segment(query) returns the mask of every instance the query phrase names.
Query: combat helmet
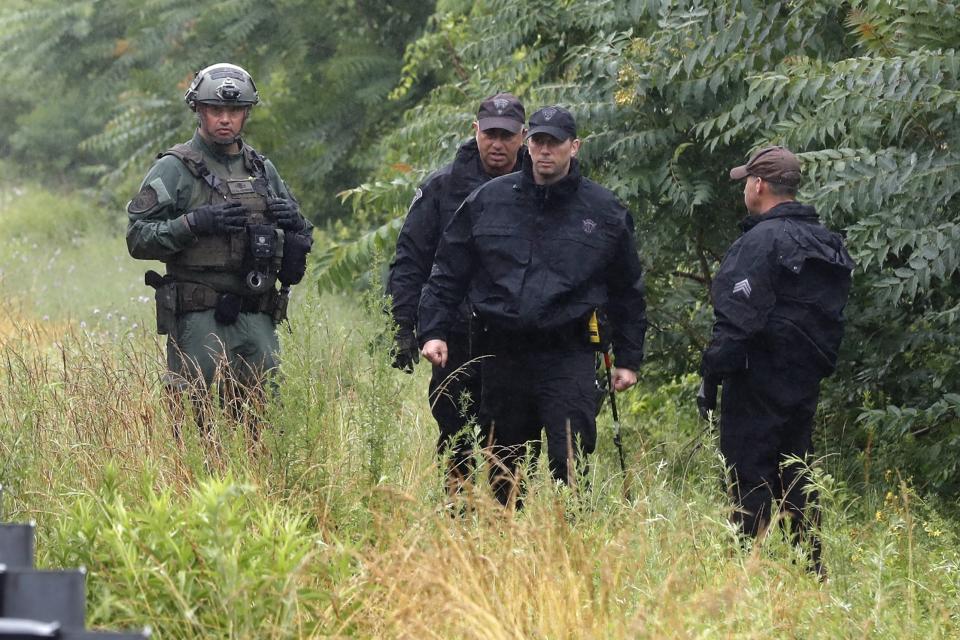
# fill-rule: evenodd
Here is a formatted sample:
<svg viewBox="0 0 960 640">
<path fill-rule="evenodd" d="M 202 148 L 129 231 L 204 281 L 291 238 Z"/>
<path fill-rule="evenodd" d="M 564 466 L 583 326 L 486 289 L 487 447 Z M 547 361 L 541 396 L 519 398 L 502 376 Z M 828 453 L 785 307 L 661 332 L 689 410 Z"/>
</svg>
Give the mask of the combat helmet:
<svg viewBox="0 0 960 640">
<path fill-rule="evenodd" d="M 252 106 L 259 102 L 259 96 L 254 82 L 249 73 L 239 66 L 227 63 L 219 63 L 209 66 L 197 72 L 189 87 L 184 95 L 184 101 L 194 112 L 198 103 L 218 105 L 229 105 Z"/>
</svg>

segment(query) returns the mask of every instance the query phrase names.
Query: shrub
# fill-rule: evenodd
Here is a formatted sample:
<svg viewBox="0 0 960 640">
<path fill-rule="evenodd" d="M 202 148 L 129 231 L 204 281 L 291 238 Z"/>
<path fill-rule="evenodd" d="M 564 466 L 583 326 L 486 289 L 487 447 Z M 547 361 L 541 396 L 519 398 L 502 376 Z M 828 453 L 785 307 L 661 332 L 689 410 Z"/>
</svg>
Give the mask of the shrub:
<svg viewBox="0 0 960 640">
<path fill-rule="evenodd" d="M 119 492 L 117 468 L 107 470 L 104 484 L 95 492 L 82 492 L 57 522 L 48 545 L 40 545 L 49 563 L 58 566 L 84 566 L 89 570 L 88 586 L 89 598 L 88 619 L 91 625 L 130 626 L 150 625 L 160 638 L 277 638 L 302 637 L 311 626 L 311 606 L 321 600 L 321 592 L 308 582 L 318 579 L 315 567 L 308 578 L 305 570 L 321 540 L 308 530 L 307 519 L 261 496 L 254 487 L 230 478 L 203 480 L 185 499 L 167 489 L 155 490 L 149 473 L 142 478 L 142 504 L 133 504 Z"/>
</svg>

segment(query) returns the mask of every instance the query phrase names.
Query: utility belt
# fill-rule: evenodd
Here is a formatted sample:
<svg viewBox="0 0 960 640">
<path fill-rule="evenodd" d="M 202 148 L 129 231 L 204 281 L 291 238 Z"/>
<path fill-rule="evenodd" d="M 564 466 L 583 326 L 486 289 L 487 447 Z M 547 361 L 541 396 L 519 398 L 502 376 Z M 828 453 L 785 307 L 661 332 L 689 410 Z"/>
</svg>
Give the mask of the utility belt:
<svg viewBox="0 0 960 640">
<path fill-rule="evenodd" d="M 225 297 L 235 297 L 234 303 L 241 312 L 272 313 L 277 301 L 276 295 L 277 291 L 273 289 L 263 294 L 253 295 L 240 295 L 229 293 L 220 293 L 213 289 L 204 285 L 193 283 L 174 283 L 177 291 L 178 314 L 216 309 Z"/>
<path fill-rule="evenodd" d="M 508 352 L 524 352 L 566 350 L 588 350 L 594 348 L 588 333 L 588 327 L 584 321 L 576 321 L 558 327 L 544 330 L 518 331 L 487 325 L 482 326 L 477 337 L 477 343 L 484 353 Z"/>
<path fill-rule="evenodd" d="M 580 350 L 587 349 L 599 352 L 603 352 L 609 349 L 606 317 L 602 308 L 598 308 L 585 317 L 554 328 L 542 330 L 520 331 L 510 330 L 484 322 L 475 315 L 471 318 L 471 353 L 475 353 L 474 347 L 479 347 L 481 353 L 489 353 L 499 351 L 530 352 L 564 349 Z"/>
<path fill-rule="evenodd" d="M 252 313 L 265 313 L 272 316 L 275 325 L 286 319 L 289 296 L 289 287 L 283 285 L 279 291 L 272 288 L 265 293 L 254 295 L 243 295 L 219 292 L 211 287 L 197 283 L 185 282 L 178 282 L 168 275 L 162 276 L 154 271 L 148 271 L 145 276 L 145 283 L 155 289 L 158 335 L 176 334 L 176 318 L 185 313 L 214 310 L 216 322 L 229 326 L 236 321 L 241 312 Z"/>
</svg>

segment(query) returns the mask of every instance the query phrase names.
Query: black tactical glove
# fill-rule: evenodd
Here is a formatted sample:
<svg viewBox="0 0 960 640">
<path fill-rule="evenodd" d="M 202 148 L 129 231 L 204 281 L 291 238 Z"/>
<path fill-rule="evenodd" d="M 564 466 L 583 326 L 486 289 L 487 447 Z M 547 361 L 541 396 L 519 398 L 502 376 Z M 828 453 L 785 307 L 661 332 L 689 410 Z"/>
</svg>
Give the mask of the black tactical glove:
<svg viewBox="0 0 960 640">
<path fill-rule="evenodd" d="M 306 272 L 307 256 L 311 249 L 311 239 L 303 235 L 294 233 L 285 233 L 284 238 L 284 245 L 280 268 L 278 274 L 278 278 L 283 285 L 294 285 L 299 283 L 303 278 Z"/>
<path fill-rule="evenodd" d="M 248 210 L 244 205 L 238 202 L 227 202 L 218 204 L 204 205 L 186 214 L 188 223 L 195 234 L 200 235 L 223 235 L 242 231 L 245 227 Z"/>
<path fill-rule="evenodd" d="M 301 215 L 299 206 L 295 200 L 282 198 L 268 198 L 267 202 L 267 206 L 270 213 L 274 218 L 277 226 L 287 232 L 297 232 L 302 231 L 305 227 L 305 222 Z"/>
<path fill-rule="evenodd" d="M 420 349 L 412 328 L 401 326 L 397 331 L 395 338 L 395 342 L 392 352 L 394 358 L 392 366 L 405 372 L 412 373 L 414 369 L 414 365 L 419 362 L 420 356 Z"/>
<path fill-rule="evenodd" d="M 704 419 L 709 419 L 709 412 L 714 411 L 716 408 L 718 389 L 718 382 L 714 379 L 707 377 L 702 379 L 696 398 L 699 415 Z"/>
</svg>

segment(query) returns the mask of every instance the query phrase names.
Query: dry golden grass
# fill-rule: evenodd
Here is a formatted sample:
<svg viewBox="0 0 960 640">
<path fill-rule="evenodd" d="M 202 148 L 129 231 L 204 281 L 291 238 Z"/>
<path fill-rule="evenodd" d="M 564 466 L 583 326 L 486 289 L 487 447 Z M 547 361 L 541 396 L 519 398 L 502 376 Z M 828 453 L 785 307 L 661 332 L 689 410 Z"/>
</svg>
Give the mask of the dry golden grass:
<svg viewBox="0 0 960 640">
<path fill-rule="evenodd" d="M 376 531 L 374 547 L 359 555 L 365 584 L 356 595 L 364 604 L 354 620 L 364 637 L 513 639 L 522 638 L 687 638 L 704 634 L 725 637 L 792 637 L 810 623 L 810 607 L 824 599 L 819 584 L 795 566 L 782 567 L 781 560 L 765 559 L 764 553 L 740 554 L 723 518 L 723 505 L 692 495 L 676 495 L 650 474 L 654 468 L 641 470 L 640 485 L 649 481 L 647 498 L 629 503 L 616 499 L 584 500 L 538 482 L 523 513 L 505 511 L 488 496 L 476 497 L 466 514 L 426 513 L 411 495 L 395 495 L 394 508 L 422 514 L 411 526 L 396 529 L 394 517 Z M 798 598 L 808 606 L 796 607 Z"/>
</svg>

